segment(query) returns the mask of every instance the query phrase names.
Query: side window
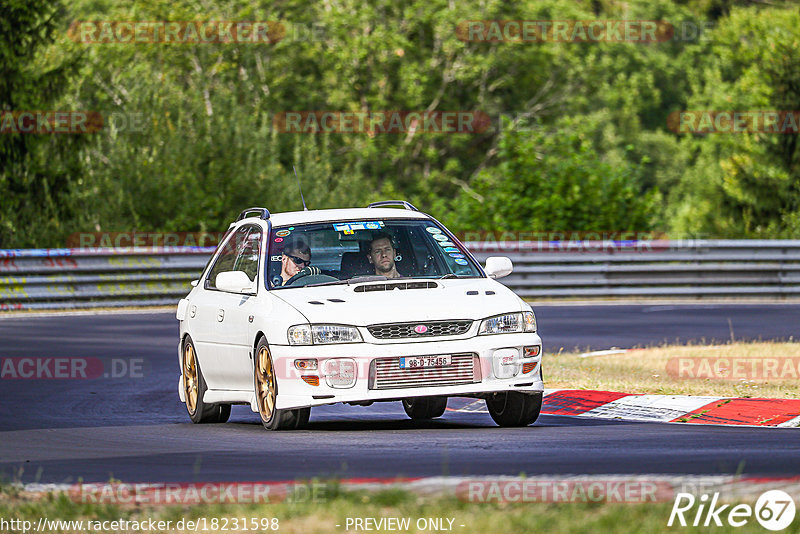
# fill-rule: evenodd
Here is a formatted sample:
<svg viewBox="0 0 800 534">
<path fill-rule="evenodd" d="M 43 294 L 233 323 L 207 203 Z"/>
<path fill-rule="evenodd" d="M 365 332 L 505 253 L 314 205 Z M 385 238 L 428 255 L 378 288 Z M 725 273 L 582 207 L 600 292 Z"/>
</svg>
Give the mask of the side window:
<svg viewBox="0 0 800 534">
<path fill-rule="evenodd" d="M 201 274 L 201 280 L 203 275 L 209 272 L 212 266 L 212 262 L 214 259 L 217 253 L 226 243 L 227 238 L 231 234 L 232 230 L 228 228 L 218 243 L 208 262 L 204 268 Z"/>
<path fill-rule="evenodd" d="M 258 266 L 258 258 L 262 233 L 259 227 L 249 225 L 238 228 L 224 244 L 218 257 L 210 270 L 205 282 L 205 289 L 216 289 L 216 278 L 219 273 L 238 270 L 245 272 L 251 280 L 255 279 Z"/>
<path fill-rule="evenodd" d="M 241 251 L 235 260 L 233 270 L 241 271 L 245 272 L 250 280 L 254 282 L 258 272 L 258 263 L 262 237 L 261 228 L 253 227 L 246 237 L 241 247 Z"/>
</svg>

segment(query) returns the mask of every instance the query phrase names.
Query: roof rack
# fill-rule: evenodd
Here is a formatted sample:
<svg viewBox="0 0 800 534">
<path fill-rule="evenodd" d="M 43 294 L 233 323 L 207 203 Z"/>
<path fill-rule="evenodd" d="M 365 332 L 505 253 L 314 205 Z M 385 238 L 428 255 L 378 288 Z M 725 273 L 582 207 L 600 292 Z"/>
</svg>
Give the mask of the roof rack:
<svg viewBox="0 0 800 534">
<path fill-rule="evenodd" d="M 258 212 L 259 219 L 266 220 L 270 219 L 270 213 L 267 208 L 259 207 L 252 207 L 246 209 L 241 212 L 236 220 L 239 221 L 243 219 L 248 217 L 248 213 Z"/>
<path fill-rule="evenodd" d="M 419 211 L 415 206 L 408 202 L 403 200 L 386 200 L 372 203 L 367 206 L 369 208 L 391 206 L 403 206 L 406 210 Z"/>
</svg>

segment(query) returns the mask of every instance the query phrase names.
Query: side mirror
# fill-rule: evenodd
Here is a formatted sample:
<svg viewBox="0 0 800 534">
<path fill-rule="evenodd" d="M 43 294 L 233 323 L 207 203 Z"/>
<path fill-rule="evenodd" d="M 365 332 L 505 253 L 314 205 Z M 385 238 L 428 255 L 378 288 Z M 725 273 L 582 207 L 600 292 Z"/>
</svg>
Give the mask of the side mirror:
<svg viewBox="0 0 800 534">
<path fill-rule="evenodd" d="M 504 277 L 510 274 L 513 270 L 513 265 L 510 259 L 506 257 L 493 256 L 486 259 L 484 270 L 489 277 L 496 279 Z"/>
<path fill-rule="evenodd" d="M 254 294 L 256 291 L 255 282 L 251 281 L 247 275 L 242 271 L 230 271 L 219 273 L 216 278 L 216 288 L 223 291 L 242 294 Z"/>
</svg>

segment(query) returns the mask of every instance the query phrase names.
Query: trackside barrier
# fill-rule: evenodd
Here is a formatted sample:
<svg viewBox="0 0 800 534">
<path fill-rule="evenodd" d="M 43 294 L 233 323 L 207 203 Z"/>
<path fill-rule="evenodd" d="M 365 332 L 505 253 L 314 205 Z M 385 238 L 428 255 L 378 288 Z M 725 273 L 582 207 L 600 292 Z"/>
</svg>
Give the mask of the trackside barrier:
<svg viewBox="0 0 800 534">
<path fill-rule="evenodd" d="M 53 309 L 133 306 L 173 305 L 190 290 L 189 282 L 199 276 L 214 251 L 214 247 L 137 247 L 133 248 L 0 250 L 0 310 Z"/>
<path fill-rule="evenodd" d="M 614 242 L 469 242 L 465 244 L 480 262 L 493 255 L 509 256 L 514 264 L 514 273 L 500 280 L 524 298 L 539 299 L 639 297 L 682 298 L 753 297 L 783 299 L 800 296 L 800 240 L 686 240 L 682 241 Z M 190 290 L 189 282 L 200 275 L 215 248 L 211 247 L 143 247 L 126 249 L 62 249 L 0 250 L 0 310 L 51 309 L 160 305 L 172 305 Z"/>
<path fill-rule="evenodd" d="M 611 298 L 618 297 L 699 298 L 738 297 L 785 298 L 800 296 L 800 240 L 691 240 L 665 241 L 525 243 L 514 242 L 472 243 L 466 245 L 480 262 L 493 255 L 510 256 L 515 268 L 513 274 L 500 280 L 524 298 Z"/>
</svg>

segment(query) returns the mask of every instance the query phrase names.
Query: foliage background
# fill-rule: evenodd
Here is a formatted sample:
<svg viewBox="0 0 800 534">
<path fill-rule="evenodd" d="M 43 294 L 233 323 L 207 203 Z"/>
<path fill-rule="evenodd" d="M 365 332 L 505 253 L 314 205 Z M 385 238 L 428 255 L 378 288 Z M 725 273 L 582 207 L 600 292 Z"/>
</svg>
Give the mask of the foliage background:
<svg viewBox="0 0 800 534">
<path fill-rule="evenodd" d="M 93 135 L 0 135 L 0 248 L 64 246 L 69 233 L 85 231 L 220 231 L 245 207 L 262 204 L 277 212 L 302 208 L 291 168 L 296 164 L 310 208 L 356 206 L 386 198 L 406 198 L 456 230 L 522 230 L 665 231 L 676 237 L 800 237 L 800 159 L 797 135 L 679 135 L 667 129 L 667 115 L 680 109 L 800 110 L 800 15 L 794 2 L 742 0 L 572 0 L 482 1 L 424 0 L 359 2 L 355 1 L 148 0 L 121 2 L 110 0 L 3 0 L 0 10 L 0 108 L 4 110 L 92 110 L 124 117 L 137 113 L 144 121 L 141 129 L 110 126 Z M 479 110 L 493 117 L 493 128 L 480 134 L 325 134 L 281 134 L 272 130 L 272 114 L 292 110 Z M 288 29 L 286 38 L 274 44 L 78 44 L 66 36 L 70 23 L 85 20 L 281 20 Z M 460 21 L 485 19 L 639 19 L 668 21 L 677 28 L 675 39 L 662 43 L 474 43 L 459 40 L 454 29 Z"/>
</svg>

